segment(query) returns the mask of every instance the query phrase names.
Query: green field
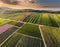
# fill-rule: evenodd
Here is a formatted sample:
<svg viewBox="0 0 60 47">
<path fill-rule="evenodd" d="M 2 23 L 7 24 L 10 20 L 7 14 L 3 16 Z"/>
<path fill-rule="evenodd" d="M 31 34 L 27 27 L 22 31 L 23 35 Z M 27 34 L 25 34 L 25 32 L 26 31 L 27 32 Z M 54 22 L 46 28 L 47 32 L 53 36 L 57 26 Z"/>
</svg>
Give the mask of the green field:
<svg viewBox="0 0 60 47">
<path fill-rule="evenodd" d="M 39 39 L 29 37 L 28 35 L 28 37 L 20 34 L 19 33 L 15 33 L 11 38 L 4 43 L 1 47 L 18 47 L 16 46 L 21 47 L 26 47 L 24 46 L 28 47 L 26 46 L 31 47 L 38 47 L 36 46 L 40 47 L 44 47 L 43 41 Z"/>
<path fill-rule="evenodd" d="M 22 36 L 20 34 L 16 33 L 12 36 L 12 37 L 5 42 L 1 47 L 15 47 L 15 46 L 20 38 Z"/>
<path fill-rule="evenodd" d="M 25 24 L 18 32 L 23 34 L 30 35 L 35 37 L 39 37 L 40 39 L 41 35 L 39 29 L 40 28 L 36 25 L 30 24 Z"/>
<path fill-rule="evenodd" d="M 17 12 L 19 13 L 4 13 L 1 15 L 0 16 L 1 18 L 8 19 L 12 20 L 19 21 L 23 20 L 24 18 L 30 14 L 31 13 L 25 12 L 21 12 L 23 13 Z"/>
<path fill-rule="evenodd" d="M 46 13 L 32 13 L 32 14 L 26 17 L 23 21 L 26 22 L 37 24 L 49 26 L 60 27 L 60 19 L 58 14 Z"/>
<path fill-rule="evenodd" d="M 19 47 L 19 46 L 24 47 L 22 46 L 26 47 L 24 46 L 28 47 L 26 46 L 31 47 L 38 47 L 36 46 L 40 47 L 44 47 L 44 44 L 42 39 L 41 36 L 39 29 L 37 25 L 27 24 L 26 23 L 23 27 L 13 34 L 10 38 L 11 39 L 9 39 L 0 47 L 14 47 L 18 46 Z M 27 30 L 27 28 L 28 28 L 28 29 Z"/>
<path fill-rule="evenodd" d="M 60 28 L 55 28 L 55 27 L 46 27 L 46 26 L 41 26 L 41 30 L 43 34 L 46 41 L 48 41 L 49 40 L 49 41 L 51 40 L 52 41 L 52 45 L 55 45 L 55 47 L 60 47 Z M 48 36 L 48 39 L 47 39 L 47 36 Z M 50 42 L 51 45 L 51 42 Z M 49 39 L 50 38 L 50 40 Z M 46 39 L 47 39 L 47 40 Z M 49 43 L 49 42 L 48 43 Z M 48 44 L 47 45 L 48 45 Z"/>
<path fill-rule="evenodd" d="M 6 24 L 9 24 L 14 25 L 18 23 L 19 22 L 13 21 L 11 21 Z"/>
<path fill-rule="evenodd" d="M 60 47 L 60 11 L 59 13 L 55 12 L 49 12 L 51 11 L 45 12 L 47 11 L 42 12 L 44 11 L 32 10 L 7 10 L 4 12 L 3 13 L 4 9 L 3 11 L 1 9 L 0 18 L 0 29 L 2 30 L 0 30 L 2 33 L 0 34 L 1 38 L 0 36 L 1 39 L 0 40 L 1 42 L 0 47 Z M 11 25 L 12 27 L 6 30 L 3 29 L 6 28 L 9 26 L 3 28 L 1 27 L 7 24 L 7 25 Z M 3 32 L 1 31 L 3 30 Z"/>
<path fill-rule="evenodd" d="M 8 23 L 9 22 L 11 21 L 9 20 L 8 20 L 0 18 L 0 26 L 1 26 Z"/>
<path fill-rule="evenodd" d="M 13 13 L 15 12 L 11 13 L 4 13 L 1 15 L 0 16 L 1 18 L 13 20 L 18 21 L 27 22 L 37 24 L 43 25 L 56 27 L 60 27 L 60 14 L 56 13 L 45 13 L 35 12 L 31 12 L 27 11 L 29 12 L 17 12 Z"/>
<path fill-rule="evenodd" d="M 19 22 L 11 20 L 7 19 L 0 18 L 0 26 L 7 24 L 14 25 L 15 25 Z"/>
<path fill-rule="evenodd" d="M 34 38 L 25 36 L 23 36 L 19 41 L 19 43 L 15 46 L 18 47 L 44 47 L 42 38 L 41 40 L 39 39 Z"/>
</svg>

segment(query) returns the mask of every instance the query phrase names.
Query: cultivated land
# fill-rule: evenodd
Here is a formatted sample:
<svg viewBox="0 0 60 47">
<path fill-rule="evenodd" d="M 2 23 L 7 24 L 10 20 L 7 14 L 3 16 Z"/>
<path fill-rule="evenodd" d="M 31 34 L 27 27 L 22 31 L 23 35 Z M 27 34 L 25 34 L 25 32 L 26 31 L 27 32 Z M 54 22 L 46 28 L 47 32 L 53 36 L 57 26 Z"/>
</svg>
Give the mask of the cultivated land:
<svg viewBox="0 0 60 47">
<path fill-rule="evenodd" d="M 0 18 L 0 26 L 1 26 L 11 21 L 9 20 L 8 20 Z"/>
<path fill-rule="evenodd" d="M 2 47 L 6 47 L 7 46 L 7 47 L 20 47 L 21 46 L 21 47 L 37 47 L 38 46 L 38 47 L 44 47 L 44 44 L 40 34 L 41 35 L 39 31 L 39 29 L 37 25 L 32 25 L 32 24 L 25 24 L 25 25 L 17 31 L 11 36 L 10 39 L 7 40 L 2 46 Z M 29 29 L 27 30 L 28 27 Z M 32 28 L 31 27 L 32 27 Z M 30 28 L 31 28 L 31 29 Z M 21 32 L 22 31 L 22 32 Z M 26 32 L 27 32 L 27 33 Z"/>
<path fill-rule="evenodd" d="M 13 21 L 11 21 L 6 24 L 15 25 L 19 22 Z"/>
<path fill-rule="evenodd" d="M 10 47 L 38 47 L 36 46 L 40 47 L 44 47 L 43 42 L 42 40 L 34 38 L 27 36 L 21 35 L 23 34 L 15 33 L 9 40 L 4 43 L 5 44 L 1 46 L 3 47 L 7 47 L 5 46 Z M 13 41 L 13 39 L 14 39 L 14 40 Z"/>
<path fill-rule="evenodd" d="M 58 12 L 43 11 L 33 10 L 6 10 L 4 11 L 5 12 L 1 11 L 0 16 L 0 47 L 60 47 L 60 12 L 56 13 Z"/>
<path fill-rule="evenodd" d="M 17 27 L 13 27 L 7 30 L 1 34 L 0 35 L 0 44 L 9 37 L 12 33 L 18 29 Z"/>
<path fill-rule="evenodd" d="M 26 17 L 23 21 L 26 22 L 37 24 L 43 25 L 56 27 L 60 27 L 60 20 L 58 19 L 60 19 L 58 14 L 45 13 L 39 13 L 35 14 L 37 13 L 32 13 L 32 14 Z"/>
<path fill-rule="evenodd" d="M 14 23 L 10 23 L 13 24 L 17 23 L 15 22 L 14 21 L 20 21 L 32 23 L 37 24 L 43 25 L 56 27 L 60 27 L 60 14 L 58 13 L 46 13 L 36 12 L 32 11 L 34 12 L 30 11 L 32 12 L 27 11 L 25 12 L 26 11 L 22 12 L 24 11 L 20 12 L 19 11 L 15 12 L 3 13 L 4 14 L 0 15 L 0 18 L 6 19 L 15 20 L 12 22 Z M 8 16 L 7 17 L 7 15 L 8 15 Z"/>
<path fill-rule="evenodd" d="M 0 34 L 6 31 L 7 30 L 13 26 L 11 25 L 7 24 L 0 27 Z"/>
<path fill-rule="evenodd" d="M 43 34 L 45 40 L 48 47 L 60 47 L 60 28 L 50 27 L 45 26 L 41 26 L 41 30 Z M 47 38 L 48 38 L 48 39 L 47 40 Z"/>
<path fill-rule="evenodd" d="M 22 13 L 19 12 L 17 13 L 6 13 L 1 15 L 0 17 L 2 18 L 9 19 L 17 21 L 21 21 L 22 20 L 31 13 L 25 12 L 20 12 Z M 6 16 L 7 15 L 9 16 Z"/>
<path fill-rule="evenodd" d="M 26 24 L 19 30 L 18 31 L 18 32 L 24 34 L 36 37 L 39 37 L 40 39 L 41 35 L 39 29 L 37 25 L 27 24 Z"/>
</svg>

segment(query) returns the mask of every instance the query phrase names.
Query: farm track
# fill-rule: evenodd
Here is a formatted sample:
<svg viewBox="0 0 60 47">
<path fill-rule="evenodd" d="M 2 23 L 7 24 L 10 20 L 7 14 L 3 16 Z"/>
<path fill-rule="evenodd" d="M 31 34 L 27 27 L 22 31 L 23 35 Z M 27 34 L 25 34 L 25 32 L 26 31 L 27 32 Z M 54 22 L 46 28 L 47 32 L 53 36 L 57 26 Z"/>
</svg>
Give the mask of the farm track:
<svg viewBox="0 0 60 47">
<path fill-rule="evenodd" d="M 37 45 L 35 45 L 35 47 L 39 45 L 39 47 L 40 47 L 40 42 L 39 42 L 40 38 L 34 37 L 27 35 L 22 34 L 22 36 L 24 36 L 23 38 L 21 38 L 23 40 L 24 38 L 26 38 L 25 40 L 27 41 L 26 43 L 28 44 L 28 41 L 26 39 L 28 39 L 29 40 L 29 42 L 33 41 L 33 44 L 31 42 L 30 45 L 27 45 L 30 46 L 30 45 L 36 44 L 34 42 L 37 41 L 38 44 Z M 21 34 L 16 32 L 16 34 L 20 34 L 21 35 Z M 39 39 L 39 40 L 34 40 L 34 39 Z M 10 47 L 11 45 L 8 43 L 8 45 L 10 45 L 9 47 Z M 34 39 L 30 39 L 30 38 L 34 38 Z M 7 46 L 7 43 L 5 47 Z M 28 38 L 26 38 L 26 37 L 28 37 Z M 43 41 L 41 41 L 43 43 Z M 2 47 L 4 47 L 4 45 Z M 42 44 L 41 46 L 43 46 Z M 27 36 L 25 37 L 25 36 Z M 13 45 L 14 46 L 14 44 Z M 28 38 L 29 38 L 29 39 Z M 41 39 L 42 40 L 42 39 Z M 16 40 L 17 41 L 17 40 Z M 34 41 L 33 40 L 34 40 Z M 15 43 L 16 44 L 16 43 Z"/>
<path fill-rule="evenodd" d="M 59 33 L 60 28 L 48 27 L 48 26 L 40 26 L 41 29 L 41 31 L 44 37 L 44 39 L 47 46 L 47 47 L 59 47 L 60 41 L 58 41 L 59 40 L 59 36 L 60 36 Z M 59 29 L 59 30 L 58 30 Z M 58 32 L 57 31 L 58 31 Z"/>
<path fill-rule="evenodd" d="M 18 42 L 15 47 L 38 47 L 36 46 L 41 47 L 41 44 L 42 40 L 36 38 L 36 39 L 33 37 L 28 36 L 24 35 L 25 36 L 22 36 Z M 22 41 L 22 45 L 21 43 Z M 36 45 L 35 46 L 35 44 L 36 44 Z"/>
<path fill-rule="evenodd" d="M 13 27 L 9 29 L 8 30 L 1 34 L 0 35 L 0 45 L 5 39 L 6 41 L 6 37 L 7 39 L 12 33 L 18 29 L 17 27 Z"/>
<path fill-rule="evenodd" d="M 25 23 L 20 27 L 15 26 L 13 27 L 17 28 L 17 30 L 15 29 L 17 31 L 15 31 L 7 38 L 6 39 L 4 42 L 2 42 L 0 46 L 3 47 L 5 47 L 7 45 L 4 46 L 4 45 L 10 38 L 14 36 L 14 33 L 16 35 L 15 33 L 21 28 L 22 28 L 24 24 L 27 24 Z M 12 19 L 12 21 L 13 21 L 13 20 Z M 18 30 L 18 28 L 19 28 L 19 29 Z M 19 35 L 19 34 L 18 33 L 18 35 Z M 19 36 L 17 36 L 17 37 L 18 37 Z M 12 41 L 13 41 L 13 40 L 12 39 Z"/>
<path fill-rule="evenodd" d="M 42 38 L 40 38 L 28 35 L 16 32 L 18 33 L 16 34 L 22 34 L 20 35 L 28 37 L 38 39 L 42 40 Z"/>
<path fill-rule="evenodd" d="M 48 25 L 42 25 L 40 21 L 40 24 L 35 24 L 35 23 L 28 22 L 28 24 L 38 25 L 38 26 L 41 25 L 41 26 L 48 26 L 48 27 L 52 27 L 52 28 L 58 28 L 58 27 L 53 26 L 54 24 L 53 25 L 51 24 L 51 26 Z M 13 21 L 19 23 L 20 22 L 20 23 L 23 23 L 26 24 L 27 22 L 24 22 L 24 21 L 15 21 L 15 20 L 5 19 L 5 20 L 10 20 L 10 21 Z M 49 19 L 51 19 L 50 16 L 48 16 L 49 17 Z M 51 20 L 50 20 L 49 24 L 50 24 Z M 49 20 L 47 19 L 47 20 Z M 40 17 L 41 18 L 41 17 Z M 2 19 L 3 19 L 3 18 Z M 25 19 L 24 19 L 25 20 Z M 41 21 L 41 20 L 40 20 Z M 8 23 L 7 23 L 8 24 Z M 47 24 L 48 24 L 48 23 Z"/>
<path fill-rule="evenodd" d="M 44 43 L 45 43 L 45 47 L 56 47 L 54 43 L 53 43 L 51 38 L 50 38 L 49 34 L 43 31 L 42 32 L 42 28 L 41 30 L 42 34 L 40 35 L 43 35 Z M 40 26 L 39 26 L 40 28 L 42 27 Z"/>
<path fill-rule="evenodd" d="M 31 14 L 24 18 L 23 21 L 18 21 L 20 20 L 16 21 L 18 23 L 13 25 L 15 26 L 13 27 L 19 28 L 17 27 L 21 27 L 24 23 L 26 23 L 34 25 L 36 25 L 40 26 L 38 25 L 50 27 L 53 28 L 55 28 L 60 27 L 60 19 L 59 21 L 60 17 L 58 15 L 48 14 L 42 14 L 44 13 L 40 14 L 37 14 L 37 16 L 34 12 L 34 14 Z M 42 31 L 43 34 L 42 35 L 44 36 L 45 42 L 47 45 L 47 47 L 56 47 L 51 38 L 49 34 L 49 33 L 44 32 Z M 27 44 L 28 44 L 29 46 L 28 42 L 27 42 L 26 46 L 23 42 L 26 42 L 24 40 L 25 38 L 26 37 L 22 37 L 22 39 L 17 43 L 16 47 L 19 47 L 19 43 L 21 46 L 21 41 L 23 45 L 24 44 L 25 47 L 27 47 Z M 26 35 L 22 34 L 25 36 L 33 38 L 34 37 Z M 29 43 L 32 45 L 33 42 L 32 40 L 32 43 Z M 9 16 L 5 18 L 11 17 Z M 12 20 L 10 21 L 14 21 L 16 20 Z M 13 18 L 15 16 L 14 14 Z M 29 38 L 28 40 L 30 42 Z M 30 46 L 32 47 L 34 46 Z M 21 23 L 20 24 L 20 22 L 21 22 Z M 47 30 L 47 29 L 46 28 L 46 30 Z M 19 33 L 18 32 L 18 34 L 19 34 Z M 46 35 L 45 36 L 45 34 L 46 34 Z M 11 35 L 11 37 L 12 37 L 12 36 Z M 19 37 L 20 37 L 20 36 L 19 35 Z M 48 39 L 47 40 L 47 38 L 48 38 Z M 50 40 L 50 41 L 49 42 L 49 40 Z M 36 45 L 36 47 L 37 47 L 37 46 Z M 40 47 L 40 46 L 39 45 L 39 47 Z M 43 47 L 44 47 L 44 46 L 43 45 Z M 23 41 L 22 41 L 22 40 L 23 40 Z"/>
</svg>

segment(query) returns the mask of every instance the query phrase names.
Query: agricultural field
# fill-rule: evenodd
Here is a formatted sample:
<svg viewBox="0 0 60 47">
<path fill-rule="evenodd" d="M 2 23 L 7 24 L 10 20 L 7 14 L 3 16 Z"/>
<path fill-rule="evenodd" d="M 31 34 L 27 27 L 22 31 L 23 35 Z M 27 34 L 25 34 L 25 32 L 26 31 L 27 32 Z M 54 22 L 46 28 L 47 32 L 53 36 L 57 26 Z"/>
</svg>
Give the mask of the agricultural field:
<svg viewBox="0 0 60 47">
<path fill-rule="evenodd" d="M 24 19 L 24 18 L 30 14 L 31 13 L 25 12 L 21 12 L 23 13 L 5 13 L 1 15 L 0 16 L 1 18 L 14 20 L 16 21 L 20 21 Z M 9 16 L 6 16 L 7 15 Z"/>
<path fill-rule="evenodd" d="M 0 44 L 5 40 L 14 32 L 18 29 L 17 27 L 13 27 L 7 30 L 1 34 L 0 35 Z"/>
<path fill-rule="evenodd" d="M 8 29 L 12 27 L 12 25 L 7 24 L 0 27 L 0 34 L 7 30 Z"/>
<path fill-rule="evenodd" d="M 22 35 L 18 33 L 14 34 L 6 43 L 5 41 L 5 44 L 1 46 L 3 47 L 7 47 L 5 46 L 12 47 L 38 47 L 36 46 L 40 47 L 44 47 L 43 42 L 42 40 L 34 38 L 27 36 Z M 13 41 L 13 39 L 14 39 L 14 40 Z"/>
<path fill-rule="evenodd" d="M 53 27 L 41 26 L 40 27 L 42 32 L 45 40 L 46 42 L 48 47 L 60 47 L 60 28 Z M 47 38 L 48 38 L 48 39 L 47 40 Z"/>
<path fill-rule="evenodd" d="M 22 28 L 17 31 L 17 32 L 28 35 L 40 38 L 41 36 L 39 28 L 37 25 L 29 24 L 25 24 Z"/>
<path fill-rule="evenodd" d="M 40 11 L 36 11 L 30 10 L 31 11 L 27 10 L 20 10 L 22 11 L 18 10 L 20 11 L 16 10 L 12 11 L 14 10 L 7 11 L 9 10 L 5 11 L 3 14 L 1 11 L 0 18 L 0 47 L 60 47 L 60 14 L 58 13 L 53 13 L 47 12 L 49 13 L 45 12 L 45 13 Z"/>
<path fill-rule="evenodd" d="M 14 21 L 18 21 L 21 22 L 19 21 L 26 22 L 35 24 L 46 25 L 47 26 L 60 27 L 60 14 L 58 13 L 46 13 L 34 12 L 35 11 L 31 12 L 28 11 L 22 12 L 17 11 L 17 12 L 4 13 L 0 15 L 1 18 L 5 19 L 9 19 Z M 15 24 L 14 22 L 13 24 Z M 7 17 L 7 15 L 8 15 L 8 16 Z"/>
<path fill-rule="evenodd" d="M 0 26 L 1 26 L 11 21 L 9 20 L 8 20 L 0 18 Z"/>
<path fill-rule="evenodd" d="M 20 23 L 16 21 L 14 21 L 7 19 L 0 18 L 1 22 L 0 20 L 0 42 L 1 46 L 9 37 L 10 39 L 10 37 L 15 31 L 19 29 L 19 26 L 20 28 L 23 24 L 24 23 Z M 20 25 L 17 25 L 18 24 Z"/>
<path fill-rule="evenodd" d="M 1 47 L 6 47 L 7 46 L 7 47 L 37 47 L 38 46 L 38 47 L 44 47 L 44 44 L 39 29 L 37 25 L 33 25 L 33 24 L 25 24 L 25 25 L 23 25 L 23 27 L 20 28 L 19 30 L 15 32 L 14 34 L 11 36 L 10 39 L 7 40 Z M 29 29 L 27 30 L 28 27 Z M 32 28 L 31 27 L 32 27 Z M 31 28 L 31 29 L 30 28 Z M 35 30 L 34 30 L 35 29 Z"/>
<path fill-rule="evenodd" d="M 34 13 L 26 17 L 23 21 L 26 22 L 37 24 L 43 25 L 56 27 L 60 27 L 60 19 L 58 14 L 45 13 L 36 13 L 38 14 Z"/>
</svg>

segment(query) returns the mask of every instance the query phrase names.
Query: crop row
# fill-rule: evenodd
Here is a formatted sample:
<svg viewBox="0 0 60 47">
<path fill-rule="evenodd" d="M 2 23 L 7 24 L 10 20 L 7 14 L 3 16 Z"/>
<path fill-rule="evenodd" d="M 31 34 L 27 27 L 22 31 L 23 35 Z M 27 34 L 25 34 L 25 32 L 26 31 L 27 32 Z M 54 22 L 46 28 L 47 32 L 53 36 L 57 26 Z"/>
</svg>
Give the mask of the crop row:
<svg viewBox="0 0 60 47">
<path fill-rule="evenodd" d="M 13 26 L 11 25 L 7 24 L 0 27 L 0 34 L 6 31 L 7 30 Z"/>
<path fill-rule="evenodd" d="M 60 19 L 58 15 L 56 14 L 44 13 L 36 13 L 38 14 L 33 13 L 29 15 L 22 21 L 27 22 L 37 24 L 45 25 L 50 26 L 59 27 L 60 25 L 60 20 L 59 22 Z"/>
<path fill-rule="evenodd" d="M 60 28 L 50 27 L 42 26 L 41 29 L 44 36 L 44 38 L 48 47 L 60 47 Z M 48 40 L 49 40 L 49 41 L 48 42 Z"/>
<path fill-rule="evenodd" d="M 18 29 L 17 27 L 13 27 L 7 30 L 1 34 L 0 35 L 0 44 L 5 40 L 14 32 Z"/>
<path fill-rule="evenodd" d="M 44 44 L 42 39 L 41 36 L 39 29 L 37 25 L 27 24 L 25 24 L 22 28 L 15 32 L 10 38 L 11 39 L 9 39 L 0 47 L 44 47 Z"/>
</svg>

